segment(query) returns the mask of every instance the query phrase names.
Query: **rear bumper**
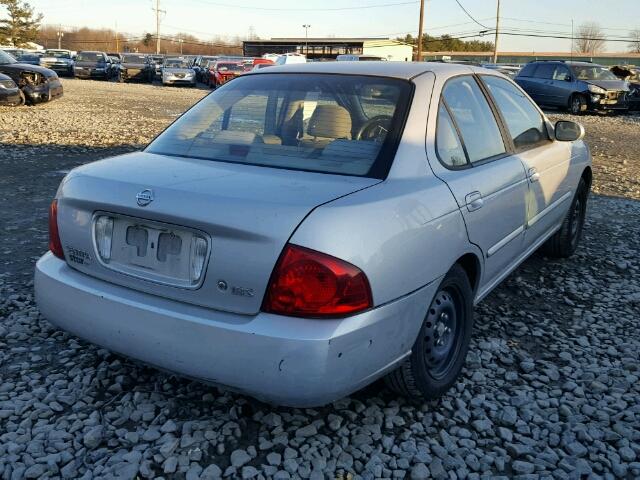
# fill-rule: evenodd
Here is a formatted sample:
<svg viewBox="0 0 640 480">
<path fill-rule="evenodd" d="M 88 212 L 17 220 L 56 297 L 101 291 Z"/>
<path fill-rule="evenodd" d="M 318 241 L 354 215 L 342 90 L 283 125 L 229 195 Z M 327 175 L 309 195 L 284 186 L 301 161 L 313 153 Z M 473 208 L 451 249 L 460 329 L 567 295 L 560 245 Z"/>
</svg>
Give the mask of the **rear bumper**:
<svg viewBox="0 0 640 480">
<path fill-rule="evenodd" d="M 393 368 L 409 353 L 438 282 L 434 282 L 407 296 L 364 313 L 340 320 L 308 320 L 261 313 L 254 316 L 240 315 L 193 306 L 120 287 L 79 273 L 48 252 L 37 262 L 35 276 L 36 300 L 41 311 L 52 323 L 91 342 L 158 367 L 247 394 L 268 402 L 298 407 L 323 405 L 362 388 Z"/>
</svg>

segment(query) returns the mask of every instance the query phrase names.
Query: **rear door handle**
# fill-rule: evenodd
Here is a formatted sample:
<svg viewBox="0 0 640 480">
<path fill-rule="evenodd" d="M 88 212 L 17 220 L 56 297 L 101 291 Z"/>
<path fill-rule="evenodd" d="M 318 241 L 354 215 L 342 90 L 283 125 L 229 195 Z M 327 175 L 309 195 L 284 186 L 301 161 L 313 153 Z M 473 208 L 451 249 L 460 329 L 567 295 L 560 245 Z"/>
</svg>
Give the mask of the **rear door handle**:
<svg viewBox="0 0 640 480">
<path fill-rule="evenodd" d="M 465 198 L 466 204 L 468 211 L 474 211 L 480 209 L 484 203 L 481 192 L 476 191 L 471 193 L 467 194 Z"/>
<path fill-rule="evenodd" d="M 539 181 L 540 175 L 535 168 L 530 168 L 528 171 L 528 177 L 531 183 L 532 182 L 533 183 Z"/>
</svg>

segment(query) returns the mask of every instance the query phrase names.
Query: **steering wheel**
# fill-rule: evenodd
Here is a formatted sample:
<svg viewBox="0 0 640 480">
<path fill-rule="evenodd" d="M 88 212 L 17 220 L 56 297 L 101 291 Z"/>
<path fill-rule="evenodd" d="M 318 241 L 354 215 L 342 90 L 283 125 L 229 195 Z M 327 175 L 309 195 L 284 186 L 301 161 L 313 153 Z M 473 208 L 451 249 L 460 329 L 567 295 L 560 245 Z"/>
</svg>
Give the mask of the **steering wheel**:
<svg viewBox="0 0 640 480">
<path fill-rule="evenodd" d="M 387 115 L 378 115 L 368 120 L 361 126 L 356 134 L 355 139 L 368 141 L 369 140 L 380 142 L 384 141 L 385 136 L 388 132 L 392 122 L 392 117 Z"/>
</svg>

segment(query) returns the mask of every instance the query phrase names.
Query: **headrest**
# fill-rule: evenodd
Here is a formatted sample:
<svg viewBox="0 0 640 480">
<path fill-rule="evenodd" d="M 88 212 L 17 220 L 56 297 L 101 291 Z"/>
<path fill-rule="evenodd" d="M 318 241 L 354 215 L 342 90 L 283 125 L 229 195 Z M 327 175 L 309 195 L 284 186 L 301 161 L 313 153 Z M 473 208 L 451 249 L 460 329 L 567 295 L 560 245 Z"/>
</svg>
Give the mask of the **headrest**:
<svg viewBox="0 0 640 480">
<path fill-rule="evenodd" d="M 314 137 L 335 138 L 351 138 L 351 129 L 352 125 L 351 116 L 346 108 L 336 105 L 317 105 L 310 119 L 307 130 L 307 134 Z"/>
</svg>

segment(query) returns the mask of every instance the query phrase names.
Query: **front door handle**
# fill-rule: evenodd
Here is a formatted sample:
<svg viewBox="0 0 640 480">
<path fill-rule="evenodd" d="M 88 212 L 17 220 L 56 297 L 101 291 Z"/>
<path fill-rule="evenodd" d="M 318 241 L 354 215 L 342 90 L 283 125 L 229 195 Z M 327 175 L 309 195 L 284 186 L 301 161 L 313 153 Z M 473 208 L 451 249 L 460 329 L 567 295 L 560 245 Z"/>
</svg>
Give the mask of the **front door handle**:
<svg viewBox="0 0 640 480">
<path fill-rule="evenodd" d="M 484 203 L 481 192 L 476 191 L 471 193 L 467 194 L 465 198 L 468 211 L 474 211 L 480 209 Z"/>
<path fill-rule="evenodd" d="M 530 168 L 528 171 L 528 177 L 531 183 L 532 182 L 533 183 L 539 181 L 540 175 L 535 168 Z"/>
</svg>

